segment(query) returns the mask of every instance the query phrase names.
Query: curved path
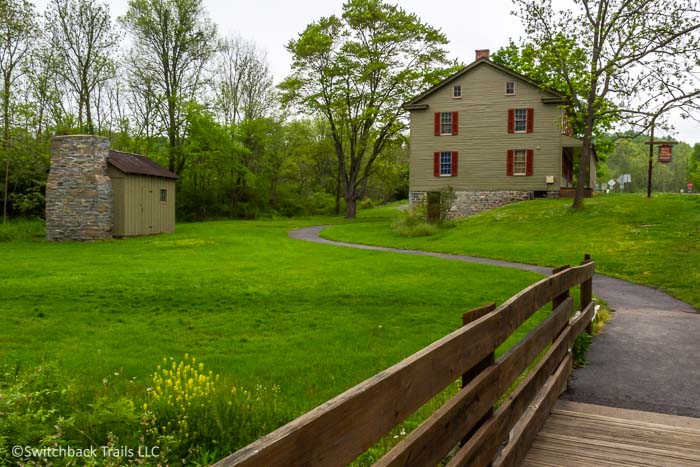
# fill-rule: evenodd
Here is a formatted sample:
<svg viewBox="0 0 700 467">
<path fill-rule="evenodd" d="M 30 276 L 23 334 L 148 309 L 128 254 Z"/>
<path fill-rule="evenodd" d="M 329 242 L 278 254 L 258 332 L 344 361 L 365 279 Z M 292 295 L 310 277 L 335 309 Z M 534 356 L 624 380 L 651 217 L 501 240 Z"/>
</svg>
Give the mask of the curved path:
<svg viewBox="0 0 700 467">
<path fill-rule="evenodd" d="M 576 370 L 564 398 L 575 401 L 622 408 L 641 410 L 700 418 L 700 314 L 692 306 L 656 289 L 599 274 L 594 275 L 594 294 L 606 300 L 615 313 L 603 331 L 594 341 L 587 355 L 588 366 Z M 505 261 L 475 257 L 338 242 L 320 238 L 319 233 L 326 226 L 318 226 L 289 231 L 290 238 L 331 245 L 378 251 L 434 257 L 450 260 L 521 269 L 546 275 L 552 273 L 549 268 Z"/>
</svg>

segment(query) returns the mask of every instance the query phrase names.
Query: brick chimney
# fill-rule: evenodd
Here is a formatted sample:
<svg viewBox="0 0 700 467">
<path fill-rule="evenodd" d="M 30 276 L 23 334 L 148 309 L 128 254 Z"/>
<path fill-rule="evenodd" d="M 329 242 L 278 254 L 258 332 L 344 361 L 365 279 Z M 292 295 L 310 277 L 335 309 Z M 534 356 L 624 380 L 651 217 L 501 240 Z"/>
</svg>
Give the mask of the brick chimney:
<svg viewBox="0 0 700 467">
<path fill-rule="evenodd" d="M 475 60 L 477 61 L 482 58 L 484 58 L 488 60 L 490 55 L 490 50 L 488 49 L 480 49 L 475 51 L 476 52 L 476 56 Z"/>
</svg>

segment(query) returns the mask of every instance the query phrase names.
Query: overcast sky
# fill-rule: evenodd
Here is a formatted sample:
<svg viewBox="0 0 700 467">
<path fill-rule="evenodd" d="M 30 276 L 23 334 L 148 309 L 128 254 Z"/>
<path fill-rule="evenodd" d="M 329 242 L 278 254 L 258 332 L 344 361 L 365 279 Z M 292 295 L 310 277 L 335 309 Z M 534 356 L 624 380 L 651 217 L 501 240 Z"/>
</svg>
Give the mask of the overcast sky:
<svg viewBox="0 0 700 467">
<path fill-rule="evenodd" d="M 261 50 L 265 51 L 276 82 L 280 81 L 289 74 L 291 59 L 285 47 L 289 40 L 296 37 L 308 24 L 322 16 L 341 13 L 343 0 L 203 0 L 211 18 L 216 22 L 222 35 L 238 35 L 255 42 Z M 516 39 L 524 35 L 520 20 L 509 14 L 513 8 L 511 0 L 440 0 L 390 0 L 410 12 L 416 13 L 423 21 L 443 31 L 450 42 L 448 47 L 453 57 L 465 63 L 473 62 L 475 49 L 488 49 L 494 51 L 507 44 L 510 37 Z M 680 140 L 692 143 L 700 142 L 700 124 L 691 120 L 685 121 L 676 116 L 672 121 L 679 131 L 675 136 Z M 127 0 L 108 0 L 112 14 L 115 18 L 126 12 Z M 37 0 L 37 7 L 43 9 L 48 0 Z M 553 4 L 562 3 L 569 4 L 568 0 L 553 0 Z"/>
</svg>

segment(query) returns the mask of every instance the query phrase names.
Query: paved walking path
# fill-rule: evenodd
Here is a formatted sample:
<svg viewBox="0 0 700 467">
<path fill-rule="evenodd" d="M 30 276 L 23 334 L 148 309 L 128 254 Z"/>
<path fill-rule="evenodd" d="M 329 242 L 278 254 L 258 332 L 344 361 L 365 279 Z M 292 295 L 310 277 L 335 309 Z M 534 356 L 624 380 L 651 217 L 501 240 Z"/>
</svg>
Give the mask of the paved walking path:
<svg viewBox="0 0 700 467">
<path fill-rule="evenodd" d="M 700 418 L 700 314 L 692 306 L 656 289 L 599 274 L 595 274 L 593 285 L 594 294 L 606 300 L 615 312 L 602 333 L 595 338 L 587 356 L 589 363 L 585 368 L 575 370 L 573 380 L 563 398 L 579 402 Z M 318 233 L 326 226 L 318 226 L 289 231 L 290 238 L 331 245 L 378 251 L 434 257 L 450 260 L 521 269 L 546 275 L 552 273 L 550 268 L 484 258 L 338 242 L 322 239 Z"/>
</svg>

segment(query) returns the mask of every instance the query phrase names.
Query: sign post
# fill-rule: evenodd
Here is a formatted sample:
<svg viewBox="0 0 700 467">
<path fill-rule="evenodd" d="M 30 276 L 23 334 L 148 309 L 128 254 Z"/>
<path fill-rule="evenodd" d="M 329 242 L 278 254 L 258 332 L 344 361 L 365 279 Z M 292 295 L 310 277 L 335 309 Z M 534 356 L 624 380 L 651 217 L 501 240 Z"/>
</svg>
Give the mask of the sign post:
<svg viewBox="0 0 700 467">
<path fill-rule="evenodd" d="M 648 175 L 647 190 L 647 198 L 651 198 L 652 186 L 652 179 L 653 159 L 654 145 L 659 145 L 659 163 L 669 163 L 672 159 L 672 151 L 673 145 L 678 144 L 676 141 L 666 141 L 654 142 L 654 130 L 655 126 L 652 120 L 650 135 L 650 140 L 645 143 L 649 145 Z"/>
</svg>

